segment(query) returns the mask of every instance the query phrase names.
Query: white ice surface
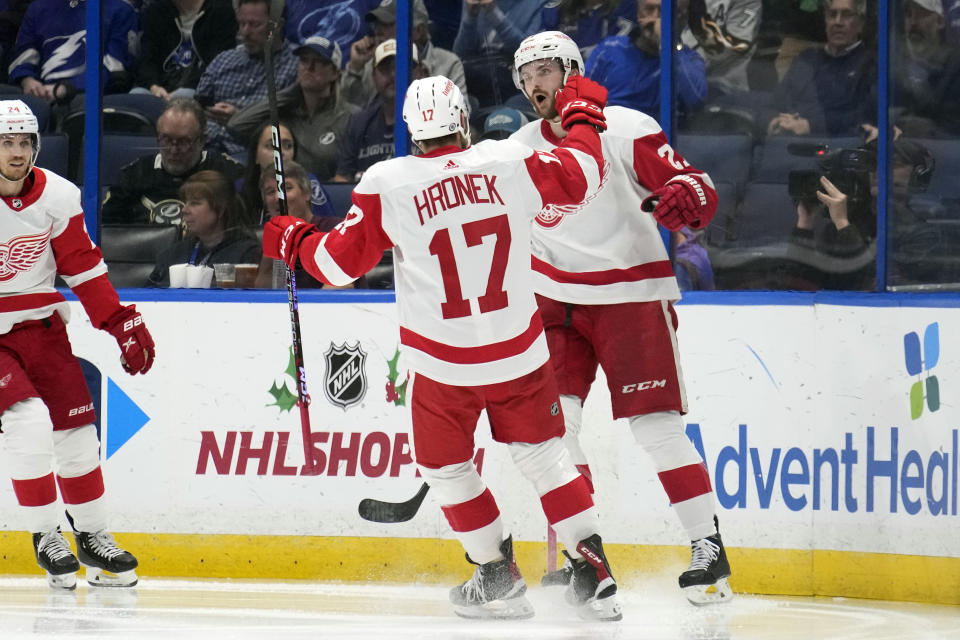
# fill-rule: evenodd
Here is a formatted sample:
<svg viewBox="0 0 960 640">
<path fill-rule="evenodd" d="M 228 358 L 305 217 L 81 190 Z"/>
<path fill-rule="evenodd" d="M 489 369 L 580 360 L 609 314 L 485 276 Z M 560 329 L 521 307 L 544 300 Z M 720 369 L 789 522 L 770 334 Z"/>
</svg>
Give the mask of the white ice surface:
<svg viewBox="0 0 960 640">
<path fill-rule="evenodd" d="M 731 603 L 698 608 L 688 605 L 670 579 L 652 578 L 638 587 L 620 590 L 625 619 L 618 623 L 584 622 L 562 604 L 562 590 L 531 587 L 527 594 L 537 613 L 533 619 L 513 622 L 463 620 L 455 616 L 447 602 L 447 587 L 412 585 L 321 584 L 306 582 L 197 581 L 144 578 L 134 589 L 108 589 L 88 587 L 81 579 L 75 592 L 51 592 L 43 578 L 0 578 L 0 640 L 27 638 L 198 639 L 202 640 L 300 638 L 491 640 L 512 639 L 576 640 L 635 639 L 731 640 L 748 639 L 937 640 L 960 639 L 960 607 L 831 598 L 787 598 L 738 594 Z"/>
</svg>

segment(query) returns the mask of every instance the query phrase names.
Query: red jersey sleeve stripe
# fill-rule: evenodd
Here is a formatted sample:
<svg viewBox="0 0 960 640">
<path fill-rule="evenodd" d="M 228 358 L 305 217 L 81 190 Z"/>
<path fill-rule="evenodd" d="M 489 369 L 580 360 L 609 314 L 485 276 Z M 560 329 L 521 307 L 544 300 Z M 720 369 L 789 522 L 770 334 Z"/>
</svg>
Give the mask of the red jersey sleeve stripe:
<svg viewBox="0 0 960 640">
<path fill-rule="evenodd" d="M 627 282 L 633 282 L 657 278 L 673 277 L 674 273 L 670 262 L 666 260 L 651 262 L 623 269 L 616 269 L 587 272 L 571 272 L 561 270 L 533 256 L 531 258 L 533 270 L 546 276 L 555 282 L 571 284 L 595 285 L 606 285 Z"/>
<path fill-rule="evenodd" d="M 449 345 L 432 340 L 401 326 L 400 330 L 401 344 L 417 349 L 439 360 L 456 364 L 477 364 L 497 361 L 524 353 L 543 332 L 542 320 L 538 311 L 532 315 L 528 328 L 518 335 L 505 341 L 474 347 L 461 347 Z"/>
<path fill-rule="evenodd" d="M 0 297 L 0 313 L 7 313 L 39 308 L 64 302 L 65 298 L 59 292 L 51 292 L 47 293 L 37 293 L 13 295 Z"/>
</svg>

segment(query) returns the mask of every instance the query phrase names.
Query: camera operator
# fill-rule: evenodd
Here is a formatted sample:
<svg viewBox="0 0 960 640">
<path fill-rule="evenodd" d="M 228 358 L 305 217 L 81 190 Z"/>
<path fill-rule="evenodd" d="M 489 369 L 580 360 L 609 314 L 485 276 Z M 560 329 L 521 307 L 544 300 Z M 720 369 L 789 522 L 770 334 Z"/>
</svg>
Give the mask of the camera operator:
<svg viewBox="0 0 960 640">
<path fill-rule="evenodd" d="M 795 266 L 794 283 L 798 288 L 854 290 L 872 288 L 875 280 L 877 179 L 876 174 L 876 143 L 872 142 L 860 149 L 836 151 L 820 161 L 821 174 L 811 181 L 813 172 L 790 172 L 790 193 L 797 205 L 797 223 L 791 235 L 791 258 Z M 923 212 L 915 205 L 911 196 L 926 189 L 934 167 L 934 160 L 927 150 L 917 142 L 897 139 L 893 144 L 892 197 L 890 210 L 892 245 L 890 283 L 935 281 L 928 258 L 946 248 L 939 230 L 929 224 Z"/>
</svg>

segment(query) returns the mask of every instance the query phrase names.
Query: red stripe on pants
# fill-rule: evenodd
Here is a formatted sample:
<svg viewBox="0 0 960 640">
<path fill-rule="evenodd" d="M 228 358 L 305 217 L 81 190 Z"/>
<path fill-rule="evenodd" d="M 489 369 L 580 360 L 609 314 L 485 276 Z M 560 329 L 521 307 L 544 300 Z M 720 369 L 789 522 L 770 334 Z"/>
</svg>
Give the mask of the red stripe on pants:
<svg viewBox="0 0 960 640">
<path fill-rule="evenodd" d="M 99 466 L 92 471 L 82 476 L 69 478 L 57 476 L 57 479 L 65 504 L 83 504 L 101 497 L 104 493 L 104 487 L 101 469 Z"/>
<path fill-rule="evenodd" d="M 575 466 L 579 473 L 586 479 L 588 486 L 589 491 L 591 494 L 595 493 L 595 489 L 593 485 L 592 478 L 592 472 L 587 464 L 579 464 Z"/>
<path fill-rule="evenodd" d="M 56 486 L 52 472 L 47 475 L 39 478 L 23 480 L 12 479 L 13 488 L 19 504 L 26 507 L 33 507 L 44 506 L 53 503 L 57 498 Z"/>
<path fill-rule="evenodd" d="M 486 489 L 482 494 L 468 501 L 458 504 L 440 507 L 452 529 L 456 532 L 467 532 L 476 530 L 488 525 L 501 515 L 490 489 Z"/>
<path fill-rule="evenodd" d="M 671 503 L 676 504 L 711 492 L 712 490 L 708 472 L 704 463 L 697 463 L 658 473 L 658 476 Z"/>
<path fill-rule="evenodd" d="M 540 498 L 543 510 L 547 518 L 548 523 L 552 525 L 584 511 L 594 506 L 590 491 L 590 486 L 587 479 L 583 475 L 579 475 L 566 484 L 561 486 L 546 493 Z"/>
</svg>

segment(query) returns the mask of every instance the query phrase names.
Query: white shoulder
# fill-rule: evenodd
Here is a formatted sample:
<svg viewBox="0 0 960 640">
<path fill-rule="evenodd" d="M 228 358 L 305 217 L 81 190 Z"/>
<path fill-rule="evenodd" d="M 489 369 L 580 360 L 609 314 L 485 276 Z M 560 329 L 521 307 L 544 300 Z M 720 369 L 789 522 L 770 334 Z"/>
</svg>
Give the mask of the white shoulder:
<svg viewBox="0 0 960 640">
<path fill-rule="evenodd" d="M 75 184 L 53 172 L 45 169 L 37 168 L 35 170 L 43 173 L 45 181 L 41 197 L 48 206 L 51 214 L 55 216 L 71 217 L 82 211 L 81 191 Z"/>
<path fill-rule="evenodd" d="M 514 160 L 523 159 L 530 155 L 533 150 L 521 140 L 514 139 L 512 135 L 511 137 L 503 140 L 491 140 L 481 141 L 472 147 L 478 155 L 485 158 L 490 157 L 500 160 Z"/>
<path fill-rule="evenodd" d="M 515 140 L 534 147 L 538 141 L 542 141 L 543 137 L 541 131 L 541 120 L 537 119 L 524 125 L 509 137 L 510 140 Z"/>
<path fill-rule="evenodd" d="M 619 106 L 608 106 L 604 110 L 608 128 L 602 135 L 606 137 L 614 137 L 634 139 L 656 134 L 663 130 L 655 119 L 644 113 L 633 109 Z"/>
</svg>

